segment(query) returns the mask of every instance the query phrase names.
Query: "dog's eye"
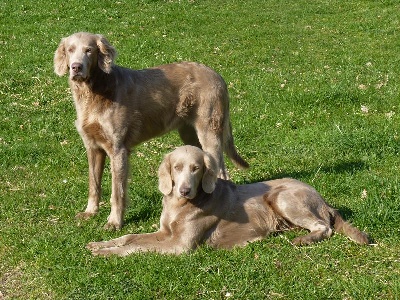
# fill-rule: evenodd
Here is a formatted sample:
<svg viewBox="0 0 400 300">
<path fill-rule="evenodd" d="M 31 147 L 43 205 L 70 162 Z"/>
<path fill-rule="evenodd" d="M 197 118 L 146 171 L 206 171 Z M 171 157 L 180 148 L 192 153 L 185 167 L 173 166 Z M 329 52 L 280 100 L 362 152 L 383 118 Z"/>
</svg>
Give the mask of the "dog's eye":
<svg viewBox="0 0 400 300">
<path fill-rule="evenodd" d="M 181 171 L 182 169 L 183 168 L 179 165 L 175 165 L 174 168 L 176 171 Z"/>
<path fill-rule="evenodd" d="M 85 50 L 86 54 L 88 54 L 92 53 L 92 49 L 90 48 L 86 48 Z"/>
<path fill-rule="evenodd" d="M 197 166 L 193 166 L 192 168 L 192 172 L 195 172 L 199 170 L 200 168 L 200 167 L 196 165 Z"/>
</svg>

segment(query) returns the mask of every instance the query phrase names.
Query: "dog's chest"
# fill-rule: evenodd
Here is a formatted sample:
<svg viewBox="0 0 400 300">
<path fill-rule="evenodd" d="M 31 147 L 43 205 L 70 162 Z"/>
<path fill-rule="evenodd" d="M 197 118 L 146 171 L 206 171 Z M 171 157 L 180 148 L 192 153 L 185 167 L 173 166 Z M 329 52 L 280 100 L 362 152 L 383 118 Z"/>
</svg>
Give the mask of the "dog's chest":
<svg viewBox="0 0 400 300">
<path fill-rule="evenodd" d="M 103 148 L 107 153 L 111 151 L 120 138 L 120 134 L 118 134 L 117 125 L 112 123 L 112 119 L 108 116 L 107 117 L 107 112 L 99 110 L 95 107 L 89 107 L 80 105 L 82 106 L 78 107 L 77 105 L 77 120 L 75 121 L 75 125 L 86 146 L 93 148 Z"/>
<path fill-rule="evenodd" d="M 105 143 L 107 142 L 107 138 L 103 127 L 100 122 L 86 119 L 82 119 L 78 117 L 79 118 L 75 121 L 75 125 L 86 146 L 94 148 L 105 148 Z"/>
</svg>

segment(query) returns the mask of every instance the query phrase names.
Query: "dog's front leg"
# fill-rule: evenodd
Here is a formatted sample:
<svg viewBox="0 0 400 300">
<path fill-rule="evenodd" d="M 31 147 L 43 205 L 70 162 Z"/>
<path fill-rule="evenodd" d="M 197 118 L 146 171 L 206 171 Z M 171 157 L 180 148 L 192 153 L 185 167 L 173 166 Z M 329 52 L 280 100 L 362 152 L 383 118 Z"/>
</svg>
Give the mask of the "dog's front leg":
<svg viewBox="0 0 400 300">
<path fill-rule="evenodd" d="M 112 240 L 99 242 L 91 242 L 85 247 L 90 250 L 94 256 L 108 256 L 112 255 L 125 256 L 133 253 L 142 252 L 155 252 L 169 254 L 175 254 L 177 255 L 188 251 L 193 248 L 179 237 L 173 237 L 169 232 L 158 231 L 158 232 L 142 234 L 129 234 Z"/>
<path fill-rule="evenodd" d="M 129 151 L 125 148 L 121 148 L 119 149 L 115 149 L 110 156 L 111 163 L 112 183 L 112 192 L 110 201 L 111 203 L 111 210 L 105 229 L 115 230 L 121 228 L 123 224 L 123 219 L 125 211 L 127 200 L 127 188 L 128 168 L 129 170 L 128 161 Z"/>
<path fill-rule="evenodd" d="M 85 211 L 77 214 L 76 218 L 87 219 L 94 215 L 98 212 L 99 208 L 99 203 L 101 199 L 101 183 L 104 167 L 105 162 L 106 154 L 102 149 L 97 148 L 93 148 L 87 147 L 87 154 L 89 169 L 89 190 L 88 203 Z"/>
</svg>

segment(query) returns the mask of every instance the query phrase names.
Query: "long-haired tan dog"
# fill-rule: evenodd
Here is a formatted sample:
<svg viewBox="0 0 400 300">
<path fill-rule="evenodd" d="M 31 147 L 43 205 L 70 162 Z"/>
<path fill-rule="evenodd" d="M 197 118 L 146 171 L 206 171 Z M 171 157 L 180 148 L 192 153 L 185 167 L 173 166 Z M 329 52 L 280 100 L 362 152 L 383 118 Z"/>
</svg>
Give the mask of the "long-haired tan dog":
<svg viewBox="0 0 400 300">
<path fill-rule="evenodd" d="M 306 235 L 295 238 L 292 244 L 305 245 L 320 241 L 331 236 L 334 230 L 347 236 L 358 244 L 368 244 L 368 236 L 342 219 L 339 212 L 328 205 L 314 188 L 297 180 L 287 178 L 243 185 L 236 185 L 229 181 L 217 179 L 217 165 L 212 157 L 197 147 L 182 146 L 166 156 L 159 169 L 159 189 L 164 194 L 162 214 L 160 220 L 160 228 L 157 232 L 145 234 L 129 234 L 113 240 L 89 243 L 87 247 L 95 255 L 105 256 L 114 254 L 122 256 L 141 251 L 152 251 L 177 254 L 191 250 L 204 243 L 216 248 L 231 248 L 235 246 L 243 246 L 250 242 L 261 239 L 274 232 L 296 228 L 304 228 L 311 231 Z"/>
<path fill-rule="evenodd" d="M 76 216 L 86 219 L 98 212 L 101 195 L 101 181 L 106 155 L 110 156 L 112 179 L 111 210 L 106 228 L 121 228 L 127 200 L 128 157 L 131 148 L 146 140 L 166 133 L 176 128 L 185 144 L 200 146 L 216 160 L 221 178 L 227 178 L 223 157 L 224 151 L 238 168 L 247 168 L 248 164 L 239 156 L 234 145 L 229 115 L 229 99 L 226 85 L 221 76 L 211 69 L 201 64 L 190 62 L 170 64 L 143 70 L 133 70 L 114 65 L 116 51 L 102 35 L 81 32 L 62 39 L 55 53 L 54 60 L 55 73 L 61 76 L 69 71 L 69 83 L 74 100 L 77 113 L 76 127 L 84 142 L 87 152 L 89 167 L 89 195 L 86 210 Z"/>
</svg>

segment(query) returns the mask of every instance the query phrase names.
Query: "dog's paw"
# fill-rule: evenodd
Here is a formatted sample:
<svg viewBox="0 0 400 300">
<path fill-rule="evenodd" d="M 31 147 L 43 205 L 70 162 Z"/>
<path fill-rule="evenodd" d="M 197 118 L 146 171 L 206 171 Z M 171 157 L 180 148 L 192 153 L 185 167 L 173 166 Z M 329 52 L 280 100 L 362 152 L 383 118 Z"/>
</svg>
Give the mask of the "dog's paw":
<svg viewBox="0 0 400 300">
<path fill-rule="evenodd" d="M 104 257 L 109 256 L 113 254 L 114 253 L 107 248 L 103 248 L 102 242 L 92 242 L 86 245 L 86 249 L 87 249 L 91 252 L 93 256 L 99 256 Z"/>
<path fill-rule="evenodd" d="M 87 220 L 94 216 L 96 214 L 94 213 L 85 212 L 81 212 L 75 215 L 76 219 Z"/>
<path fill-rule="evenodd" d="M 91 251 L 97 250 L 101 248 L 101 247 L 100 243 L 96 242 L 91 242 L 86 245 L 86 249 L 90 250 Z"/>
<path fill-rule="evenodd" d="M 122 228 L 122 224 L 118 223 L 113 223 L 109 222 L 104 225 L 104 229 L 110 231 L 116 231 L 121 229 Z"/>
<path fill-rule="evenodd" d="M 91 242 L 86 245 L 86 248 L 90 251 L 93 256 L 99 256 L 103 257 L 110 256 L 110 254 L 107 250 L 107 248 L 104 248 L 103 242 Z"/>
<path fill-rule="evenodd" d="M 88 249 L 92 252 L 90 253 L 94 256 L 103 257 L 105 257 L 112 255 L 107 251 L 103 249 Z"/>
<path fill-rule="evenodd" d="M 303 237 L 297 237 L 292 240 L 292 244 L 298 246 L 304 246 L 312 244 L 313 242 L 308 239 L 309 238 Z"/>
</svg>

